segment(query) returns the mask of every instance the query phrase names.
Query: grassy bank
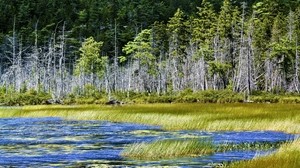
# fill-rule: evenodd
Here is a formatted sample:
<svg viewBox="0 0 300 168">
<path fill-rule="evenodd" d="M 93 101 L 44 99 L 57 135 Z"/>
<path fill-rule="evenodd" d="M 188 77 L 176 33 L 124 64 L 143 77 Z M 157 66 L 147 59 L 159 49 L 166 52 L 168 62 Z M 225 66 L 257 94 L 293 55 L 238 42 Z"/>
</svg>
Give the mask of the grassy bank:
<svg viewBox="0 0 300 168">
<path fill-rule="evenodd" d="M 14 108 L 9 109 L 5 108 L 0 109 L 0 117 L 62 117 L 66 119 L 91 120 L 107 120 L 117 122 L 131 122 L 161 126 L 165 129 L 170 130 L 206 130 L 210 131 L 229 130 L 265 130 L 282 131 L 290 133 L 300 133 L 300 105 L 296 104 L 219 104 L 145 104 L 143 105 L 107 106 L 97 105 L 69 106 L 63 106 L 59 105 L 51 106 L 26 106 L 14 109 Z"/>
</svg>

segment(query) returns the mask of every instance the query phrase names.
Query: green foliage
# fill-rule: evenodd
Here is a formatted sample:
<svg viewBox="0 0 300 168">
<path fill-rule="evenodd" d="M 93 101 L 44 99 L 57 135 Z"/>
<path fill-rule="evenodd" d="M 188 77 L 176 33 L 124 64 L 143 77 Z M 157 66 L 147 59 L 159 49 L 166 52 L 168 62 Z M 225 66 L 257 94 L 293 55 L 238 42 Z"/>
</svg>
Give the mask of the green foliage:
<svg viewBox="0 0 300 168">
<path fill-rule="evenodd" d="M 185 16 L 183 11 L 179 9 L 178 8 L 176 12 L 174 15 L 168 22 L 167 26 L 167 30 L 169 34 L 169 45 L 170 49 L 169 53 L 172 57 L 182 59 L 183 55 L 185 52 L 187 41 L 188 43 L 187 30 L 188 30 L 185 23 Z"/>
<path fill-rule="evenodd" d="M 212 58 L 213 49 L 211 48 L 212 46 L 212 40 L 216 32 L 216 22 L 217 18 L 215 12 L 211 3 L 205 0 L 203 0 L 201 5 L 198 9 L 197 16 L 193 17 L 191 22 L 192 24 L 192 39 L 197 46 L 198 50 L 194 58 L 203 57 L 207 60 L 211 60 Z"/>
<path fill-rule="evenodd" d="M 102 47 L 103 43 L 104 42 L 97 42 L 92 38 L 94 37 L 89 37 L 83 43 L 81 48 L 80 49 L 80 57 L 76 66 L 76 71 L 75 69 L 76 74 L 78 74 L 83 73 L 87 75 L 92 74 L 97 74 L 100 78 L 104 74 L 105 68 L 107 61 L 107 57 L 102 56 L 101 58 L 100 55 L 100 48 Z"/>
<path fill-rule="evenodd" d="M 207 42 L 211 43 L 211 39 L 213 38 L 215 32 L 216 26 L 216 14 L 211 3 L 206 0 L 203 0 L 202 3 L 200 7 L 198 7 L 198 11 L 196 16 L 197 17 L 193 18 L 192 25 L 194 28 L 192 34 L 194 42 L 195 41 L 199 41 L 200 43 L 201 44 Z"/>
<path fill-rule="evenodd" d="M 44 104 L 47 100 L 51 99 L 51 95 L 47 93 L 43 92 L 38 92 L 32 89 L 31 89 L 24 92 L 18 92 L 2 93 L 0 96 L 0 102 L 2 105 L 13 106 L 20 105 L 18 106 L 29 105 L 35 105 Z"/>
<path fill-rule="evenodd" d="M 218 20 L 218 33 L 221 39 L 222 38 L 227 38 L 231 32 L 231 28 L 232 20 L 232 10 L 233 12 L 231 1 L 229 0 L 224 0 L 221 9 Z"/>
<path fill-rule="evenodd" d="M 225 74 L 230 70 L 231 66 L 231 65 L 226 63 L 222 63 L 218 61 L 210 61 L 209 63 L 210 67 L 209 65 L 209 71 L 211 75 L 218 74 L 221 76 L 227 75 Z"/>
<path fill-rule="evenodd" d="M 107 94 L 105 92 L 101 91 L 93 85 L 89 84 L 86 84 L 83 89 L 77 88 L 74 89 L 72 93 L 68 94 L 64 101 L 65 104 L 104 104 L 107 102 L 108 102 Z"/>
<path fill-rule="evenodd" d="M 135 41 L 131 41 L 126 44 L 123 49 L 123 52 L 128 55 L 132 55 L 133 58 L 139 60 L 142 66 L 146 66 L 148 69 L 148 73 L 151 74 L 155 74 L 155 57 L 153 54 L 154 50 L 152 47 L 152 32 L 150 29 L 146 29 L 142 31 L 141 31 L 134 40 Z M 123 62 L 124 60 L 124 58 L 119 59 Z"/>
</svg>

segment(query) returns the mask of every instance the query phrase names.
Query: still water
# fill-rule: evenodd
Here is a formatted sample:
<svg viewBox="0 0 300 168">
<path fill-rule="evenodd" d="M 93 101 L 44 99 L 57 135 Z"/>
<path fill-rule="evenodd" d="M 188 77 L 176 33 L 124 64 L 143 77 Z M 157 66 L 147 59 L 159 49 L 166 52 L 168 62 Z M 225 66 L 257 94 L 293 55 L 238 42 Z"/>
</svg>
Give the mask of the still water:
<svg viewBox="0 0 300 168">
<path fill-rule="evenodd" d="M 130 160 L 122 157 L 119 155 L 126 145 L 141 142 L 150 142 L 155 140 L 170 139 L 208 137 L 216 144 L 230 143 L 259 142 L 277 142 L 295 139 L 293 135 L 277 132 L 266 131 L 242 132 L 213 132 L 191 131 L 167 131 L 163 130 L 159 127 L 127 123 L 116 123 L 100 121 L 71 121 L 58 118 L 10 118 L 8 119 L 0 119 L 0 167 L 97 167 L 101 167 L 107 165 L 113 167 L 160 166 L 199 167 L 211 167 L 215 164 L 240 160 L 251 159 L 256 156 L 270 153 L 270 151 L 232 151 L 216 153 L 212 155 L 190 158 L 178 158 L 173 160 L 147 161 Z"/>
</svg>

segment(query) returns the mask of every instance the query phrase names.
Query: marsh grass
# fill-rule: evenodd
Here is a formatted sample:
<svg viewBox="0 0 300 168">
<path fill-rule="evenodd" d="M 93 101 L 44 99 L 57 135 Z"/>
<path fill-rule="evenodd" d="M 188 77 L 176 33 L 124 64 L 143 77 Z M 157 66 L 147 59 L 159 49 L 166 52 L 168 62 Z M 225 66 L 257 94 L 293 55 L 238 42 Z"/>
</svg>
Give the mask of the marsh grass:
<svg viewBox="0 0 300 168">
<path fill-rule="evenodd" d="M 191 138 L 193 139 L 177 139 L 161 140 L 148 143 L 138 143 L 127 146 L 121 155 L 126 158 L 134 159 L 147 160 L 153 160 L 166 159 L 180 157 L 187 157 L 198 156 L 216 153 L 217 152 L 235 151 L 242 150 L 250 150 L 255 151 L 260 150 L 269 150 L 278 148 L 285 142 L 268 143 L 270 142 L 248 143 L 234 144 L 234 143 L 215 145 L 208 139 Z"/>
<path fill-rule="evenodd" d="M 298 140 L 293 141 L 295 142 L 285 144 L 281 146 L 277 152 L 271 155 L 256 158 L 252 160 L 233 163 L 228 166 L 230 168 L 281 168 L 299 168 L 300 166 L 300 139 Z"/>
<path fill-rule="evenodd" d="M 300 104 L 214 104 L 144 104 L 142 105 L 108 106 L 100 105 L 87 105 L 65 106 L 60 105 L 50 106 L 24 106 L 23 108 L 13 109 L 0 109 L 0 117 L 61 117 L 66 119 L 85 120 L 106 120 L 116 122 L 131 122 L 162 126 L 162 128 L 169 130 L 197 130 L 218 131 L 233 130 L 237 131 L 254 130 L 263 130 L 282 131 L 290 133 L 300 133 Z"/>
<path fill-rule="evenodd" d="M 155 160 L 172 158 L 183 157 L 190 157 L 204 155 L 213 153 L 214 149 L 214 147 L 211 141 L 205 140 L 194 139 L 182 140 L 173 140 L 169 139 L 171 140 L 161 140 L 149 143 L 139 143 L 133 144 L 129 146 L 123 151 L 121 155 L 127 158 L 133 159 L 148 160 Z"/>
</svg>

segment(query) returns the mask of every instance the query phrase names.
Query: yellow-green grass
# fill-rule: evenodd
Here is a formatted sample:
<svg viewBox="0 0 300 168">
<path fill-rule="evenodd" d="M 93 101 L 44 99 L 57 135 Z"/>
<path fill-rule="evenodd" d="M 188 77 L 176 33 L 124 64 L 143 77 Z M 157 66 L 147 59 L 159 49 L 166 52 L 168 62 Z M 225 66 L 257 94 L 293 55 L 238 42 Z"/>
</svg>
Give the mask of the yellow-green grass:
<svg viewBox="0 0 300 168">
<path fill-rule="evenodd" d="M 145 160 L 155 160 L 172 158 L 183 157 L 188 157 L 199 156 L 213 153 L 214 152 L 214 148 L 213 144 L 209 141 L 205 140 L 193 139 L 184 140 L 180 139 L 182 140 L 161 140 L 149 143 L 139 143 L 133 144 L 129 146 L 123 151 L 121 155 L 127 158 Z"/>
<path fill-rule="evenodd" d="M 294 142 L 283 145 L 279 148 L 278 152 L 274 153 L 274 154 L 262 157 L 259 157 L 255 159 L 247 161 L 235 162 L 228 166 L 230 168 L 299 168 L 300 166 L 300 138 L 299 140 L 295 140 Z"/>
<path fill-rule="evenodd" d="M 116 122 L 131 122 L 154 125 L 162 126 L 163 129 L 170 130 L 205 130 L 210 131 L 233 130 L 237 131 L 250 130 L 264 130 L 283 131 L 289 133 L 300 133 L 300 104 L 217 104 L 145 104 L 141 105 L 110 106 L 98 105 L 64 106 L 63 105 L 43 106 L 26 106 L 21 108 L 13 109 L 0 108 L 0 117 L 61 117 L 66 119 L 85 120 L 106 120 Z"/>
</svg>

